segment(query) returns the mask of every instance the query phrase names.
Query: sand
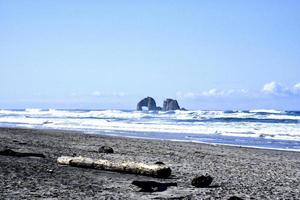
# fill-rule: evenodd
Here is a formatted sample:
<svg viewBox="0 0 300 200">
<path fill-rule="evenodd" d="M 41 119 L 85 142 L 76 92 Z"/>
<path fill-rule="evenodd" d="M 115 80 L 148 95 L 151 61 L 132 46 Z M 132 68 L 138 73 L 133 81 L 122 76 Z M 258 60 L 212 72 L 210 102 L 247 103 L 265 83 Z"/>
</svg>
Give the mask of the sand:
<svg viewBox="0 0 300 200">
<path fill-rule="evenodd" d="M 22 152 L 28 152 L 43 153 L 47 158 L 0 156 L 0 199 L 227 199 L 232 196 L 237 196 L 243 199 L 300 199 L 300 152 L 295 152 L 236 147 L 217 145 L 127 138 L 94 135 L 68 131 L 54 130 L 44 130 L 0 128 L 0 150 L 7 148 Z M 55 160 L 61 155 L 74 156 L 82 156 L 113 160 L 128 160 L 152 164 L 158 161 L 162 161 L 172 169 L 172 176 L 167 179 L 161 179 L 135 175 L 58 165 Z M 164 192 L 139 192 L 138 188 L 130 183 L 135 180 L 151 180 L 163 182 L 176 182 L 178 187 L 170 187 Z M 196 188 L 191 185 L 192 178 L 203 174 L 210 174 L 214 179 L 210 188 Z M 97 153 L 98 148 L 104 145 L 114 148 L 114 154 Z"/>
</svg>

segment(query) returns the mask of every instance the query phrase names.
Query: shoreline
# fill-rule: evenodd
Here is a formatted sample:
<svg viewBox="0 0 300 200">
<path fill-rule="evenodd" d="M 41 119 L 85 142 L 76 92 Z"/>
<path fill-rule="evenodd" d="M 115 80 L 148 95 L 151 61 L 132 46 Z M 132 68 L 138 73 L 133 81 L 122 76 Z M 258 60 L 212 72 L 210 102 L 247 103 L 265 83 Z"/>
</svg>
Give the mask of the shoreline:
<svg viewBox="0 0 300 200">
<path fill-rule="evenodd" d="M 300 149 L 292 149 L 274 148 L 260 147 L 240 145 L 229 144 L 221 143 L 205 142 L 194 140 L 180 140 L 172 139 L 174 140 L 164 139 L 143 137 L 133 136 L 121 136 L 110 134 L 106 134 L 88 133 L 82 131 L 83 134 L 99 135 L 104 136 L 112 137 L 129 138 L 136 139 L 149 140 L 168 141 L 173 142 L 192 143 L 204 144 L 209 145 L 216 146 L 220 145 L 221 146 L 235 147 L 239 148 L 256 149 L 270 150 L 279 151 L 298 152 L 300 152 Z M 56 130 L 61 130 L 59 129 L 53 129 Z M 245 138 L 247 138 L 246 136 Z"/>
<path fill-rule="evenodd" d="M 93 199 L 109 198 L 122 199 L 177 199 L 227 199 L 232 196 L 238 196 L 244 199 L 274 199 L 278 198 L 289 199 L 300 199 L 299 183 L 300 177 L 300 153 L 295 151 L 275 150 L 207 144 L 203 143 L 145 139 L 85 133 L 78 131 L 68 131 L 49 129 L 0 128 L 0 150 L 7 147 L 12 149 L 26 152 L 31 151 L 46 154 L 46 159 L 26 158 L 18 158 L 7 156 L 0 156 L 0 191 L 3 199 L 34 198 L 50 198 L 54 199 L 71 198 L 78 199 L 82 198 Z M 129 174 L 125 174 L 57 165 L 56 158 L 62 155 L 74 155 L 95 158 L 126 160 L 147 163 L 161 161 L 171 167 L 172 175 L 170 179 L 160 179 Z M 178 187 L 170 187 L 167 191 L 150 193 L 139 192 L 136 187 L 131 185 L 132 180 L 152 180 L 165 182 L 170 180 L 178 183 Z M 213 185 L 218 186 L 214 188 L 194 188 L 190 183 L 193 177 L 206 173 L 214 177 Z M 103 145 L 111 146 L 115 150 L 115 154 L 101 154 L 97 152 L 98 148 Z M 49 169 L 54 172 L 49 174 Z"/>
<path fill-rule="evenodd" d="M 53 132 L 60 131 L 65 132 L 71 134 L 77 133 L 78 134 L 84 134 L 97 136 L 112 137 L 120 138 L 120 139 L 124 138 L 128 138 L 146 140 L 150 140 L 167 141 L 171 142 L 188 143 L 195 143 L 216 146 L 224 146 L 240 148 L 253 149 L 271 150 L 278 151 L 299 152 L 300 152 L 300 149 L 291 149 L 277 148 L 273 148 L 254 146 L 236 145 L 232 144 L 220 143 L 206 142 L 194 140 L 179 140 L 173 139 L 153 138 L 148 137 L 130 136 L 123 136 L 112 133 L 106 134 L 108 133 L 96 133 L 99 132 L 106 132 L 104 131 L 98 131 L 96 132 L 92 131 L 72 130 L 65 129 L 51 128 L 38 128 L 20 127 L 0 127 L 0 131 L 2 128 L 5 129 L 7 128 L 12 129 L 26 129 L 31 130 L 50 131 L 55 131 Z M 240 137 L 243 138 L 249 138 L 247 137 Z M 282 140 L 285 141 L 291 141 L 289 140 Z M 168 134 L 173 134 L 171 133 L 165 133 Z"/>
<path fill-rule="evenodd" d="M 199 140 L 177 139 L 159 138 L 146 136 L 144 137 L 140 136 L 136 136 L 116 134 L 117 133 L 141 133 L 143 132 L 127 131 L 120 131 L 112 130 L 114 131 L 109 130 L 108 132 L 105 130 L 81 130 L 57 128 L 52 128 L 46 127 L 48 128 L 38 127 L 30 127 L 22 126 L 18 127 L 12 126 L 0 126 L 0 130 L 2 128 L 23 129 L 27 129 L 52 131 L 56 131 L 75 132 L 86 134 L 96 135 L 112 137 L 131 138 L 137 139 L 154 140 L 181 142 L 206 144 L 215 145 L 221 145 L 242 148 L 250 148 L 259 149 L 274 150 L 283 151 L 300 152 L 299 144 L 297 144 L 297 148 L 293 149 L 289 148 L 269 147 L 263 146 L 248 145 L 242 144 L 233 144 L 222 142 L 208 142 Z M 268 138 L 265 140 L 275 141 L 276 143 L 287 142 L 296 142 L 294 143 L 300 142 L 300 141 L 289 140 L 277 139 Z M 244 136 L 246 137 L 239 136 L 241 137 L 234 137 L 236 139 L 248 139 L 250 140 L 254 138 Z M 201 136 L 212 136 L 215 134 L 199 134 L 195 136 L 197 136 L 201 139 Z M 166 133 L 163 132 L 159 134 L 179 134 L 177 133 L 170 133 L 166 132 Z M 192 137 L 188 134 L 187 132 L 186 137 Z M 233 136 L 223 136 L 224 138 L 228 137 L 232 137 Z M 147 133 L 157 133 L 155 132 L 144 132 Z M 253 139 L 257 139 L 259 138 L 255 138 Z"/>
</svg>

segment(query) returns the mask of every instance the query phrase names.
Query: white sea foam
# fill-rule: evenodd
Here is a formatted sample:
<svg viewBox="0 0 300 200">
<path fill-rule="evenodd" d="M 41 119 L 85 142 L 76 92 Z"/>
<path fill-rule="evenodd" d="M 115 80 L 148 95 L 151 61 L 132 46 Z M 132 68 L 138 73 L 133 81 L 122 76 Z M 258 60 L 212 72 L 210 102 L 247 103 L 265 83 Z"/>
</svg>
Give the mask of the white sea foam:
<svg viewBox="0 0 300 200">
<path fill-rule="evenodd" d="M 34 118 L 18 117 L 0 117 L 0 123 L 8 123 L 23 124 L 40 125 L 42 125 L 48 121 L 49 120 L 38 118 Z"/>
<path fill-rule="evenodd" d="M 26 112 L 35 113 L 42 111 L 40 110 L 42 109 L 34 108 L 29 108 L 25 109 Z"/>
<path fill-rule="evenodd" d="M 281 114 L 286 112 L 284 111 L 270 109 L 252 109 L 254 110 L 250 110 L 249 112 L 254 113 L 274 113 Z"/>
<path fill-rule="evenodd" d="M 300 116 L 296 116 L 282 115 L 275 115 L 271 114 L 271 115 L 266 116 L 266 118 L 270 119 L 274 119 L 289 120 L 300 120 Z"/>
<path fill-rule="evenodd" d="M 83 130 L 92 131 L 96 130 L 107 131 L 112 131 L 151 132 L 185 134 L 216 134 L 226 136 L 241 137 L 279 139 L 300 141 L 300 124 L 296 121 L 300 120 L 300 116 L 288 115 L 286 112 L 273 110 L 254 110 L 247 112 L 202 111 L 179 111 L 165 112 L 161 111 L 157 112 L 131 111 L 109 110 L 101 110 L 83 111 L 48 109 L 50 110 L 32 109 L 24 110 L 0 110 L 0 123 L 26 127 L 38 127 L 62 129 Z M 276 120 L 297 120 L 292 123 L 276 122 Z M 242 121 L 248 118 L 258 120 L 254 122 Z M 262 119 L 275 120 L 274 122 L 265 123 Z M 268 114 L 259 114 L 263 112 Z"/>
</svg>

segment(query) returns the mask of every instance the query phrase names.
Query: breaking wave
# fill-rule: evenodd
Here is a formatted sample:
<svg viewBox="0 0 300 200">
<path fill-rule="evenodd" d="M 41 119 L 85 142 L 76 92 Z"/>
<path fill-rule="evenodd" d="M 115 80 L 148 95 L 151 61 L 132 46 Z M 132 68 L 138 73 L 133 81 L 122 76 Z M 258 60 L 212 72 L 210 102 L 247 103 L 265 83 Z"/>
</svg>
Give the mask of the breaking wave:
<svg viewBox="0 0 300 200">
<path fill-rule="evenodd" d="M 112 133 L 116 134 L 121 133 L 125 136 L 132 136 L 133 133 L 135 137 L 146 135 L 153 137 L 153 135 L 160 139 L 177 139 L 190 140 L 186 138 L 198 138 L 204 135 L 214 138 L 226 137 L 243 138 L 248 138 L 249 141 L 254 138 L 260 141 L 265 140 L 272 144 L 282 140 L 289 141 L 300 142 L 300 111 L 260 110 L 238 111 L 217 111 L 205 110 L 183 111 L 170 111 L 166 112 L 160 111 L 149 111 L 111 110 L 71 110 L 49 109 L 30 109 L 16 110 L 0 109 L 0 126 L 5 127 L 15 127 L 48 128 L 87 131 L 97 133 Z M 294 149 L 298 147 L 293 144 Z"/>
</svg>

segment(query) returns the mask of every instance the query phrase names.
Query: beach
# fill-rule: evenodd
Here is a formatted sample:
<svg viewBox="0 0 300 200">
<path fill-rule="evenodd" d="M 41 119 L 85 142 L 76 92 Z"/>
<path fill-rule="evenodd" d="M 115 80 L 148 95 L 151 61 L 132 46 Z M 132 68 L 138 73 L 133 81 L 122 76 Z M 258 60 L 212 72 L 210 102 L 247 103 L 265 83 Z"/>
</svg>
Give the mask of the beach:
<svg viewBox="0 0 300 200">
<path fill-rule="evenodd" d="M 87 134 L 77 131 L 49 130 L 6 128 L 0 128 L 0 149 L 10 149 L 20 152 L 31 152 L 44 154 L 46 158 L 34 157 L 17 157 L 0 155 L 0 199 L 226 199 L 235 196 L 245 199 L 300 199 L 300 152 L 260 149 L 207 144 L 188 142 L 178 142 L 163 140 L 156 140 L 106 136 L 98 134 Z M 166 179 L 107 171 L 58 165 L 56 161 L 59 156 L 83 156 L 98 159 L 134 161 L 150 164 L 160 161 L 164 163 L 172 169 L 172 174 L 170 178 Z M 139 192 L 138 188 L 130 183 L 135 180 L 152 180 L 160 182 L 177 182 L 177 187 L 173 186 L 162 192 Z M 202 188 L 196 188 L 191 185 L 191 181 L 195 176 L 209 174 L 214 178 L 210 187 Z M 108 146 L 113 148 L 114 154 L 99 153 L 98 149 L 102 146 Z"/>
</svg>

